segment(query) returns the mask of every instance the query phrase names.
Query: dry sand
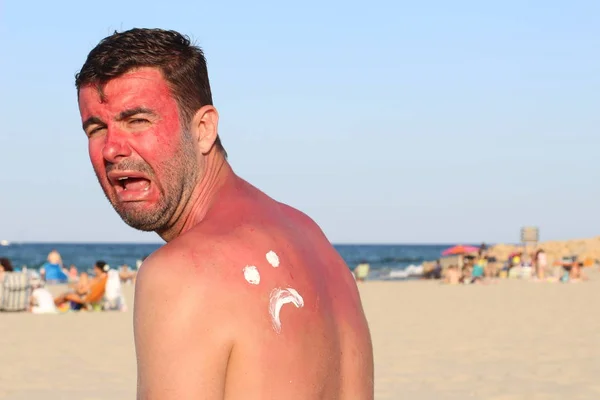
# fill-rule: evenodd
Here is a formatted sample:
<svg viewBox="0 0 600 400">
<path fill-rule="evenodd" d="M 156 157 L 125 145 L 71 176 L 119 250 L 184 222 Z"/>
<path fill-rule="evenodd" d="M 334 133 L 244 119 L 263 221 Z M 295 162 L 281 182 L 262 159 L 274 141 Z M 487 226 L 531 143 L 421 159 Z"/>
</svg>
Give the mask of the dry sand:
<svg viewBox="0 0 600 400">
<path fill-rule="evenodd" d="M 593 280 L 584 283 L 566 284 L 505 280 L 486 286 L 445 286 L 435 282 L 368 282 L 359 286 L 373 337 L 376 368 L 376 399 L 490 399 L 501 400 L 524 399 L 600 399 L 600 274 L 585 270 Z M 131 311 L 124 313 L 75 313 L 60 315 L 1 314 L 0 399 L 84 400 L 99 399 L 135 399 L 136 374 L 132 330 L 132 315 Z M 124 287 L 131 304 L 132 287 Z"/>
</svg>

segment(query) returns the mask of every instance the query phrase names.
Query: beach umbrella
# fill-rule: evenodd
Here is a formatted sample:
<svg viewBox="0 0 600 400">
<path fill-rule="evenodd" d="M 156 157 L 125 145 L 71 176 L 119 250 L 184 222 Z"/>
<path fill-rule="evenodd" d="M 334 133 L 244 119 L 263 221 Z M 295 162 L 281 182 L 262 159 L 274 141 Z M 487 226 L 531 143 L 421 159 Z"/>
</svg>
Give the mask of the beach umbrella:
<svg viewBox="0 0 600 400">
<path fill-rule="evenodd" d="M 472 246 L 456 245 L 443 251 L 441 254 L 445 256 L 450 255 L 458 255 L 477 252 L 480 248 Z"/>
</svg>

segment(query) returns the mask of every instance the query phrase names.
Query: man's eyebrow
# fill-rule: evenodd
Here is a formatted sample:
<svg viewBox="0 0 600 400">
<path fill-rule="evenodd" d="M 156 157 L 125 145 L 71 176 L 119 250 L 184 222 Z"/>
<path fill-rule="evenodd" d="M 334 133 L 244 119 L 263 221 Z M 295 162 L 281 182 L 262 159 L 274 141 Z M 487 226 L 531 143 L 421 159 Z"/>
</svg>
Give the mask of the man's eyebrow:
<svg viewBox="0 0 600 400">
<path fill-rule="evenodd" d="M 95 124 L 99 125 L 103 125 L 104 123 L 101 119 L 95 116 L 93 116 L 89 118 L 83 123 L 83 130 L 85 130 L 91 125 Z"/>
<path fill-rule="evenodd" d="M 148 114 L 154 116 L 157 114 L 152 110 L 147 108 L 140 107 L 139 107 L 131 109 L 125 110 L 120 113 L 119 114 L 116 119 L 117 121 L 121 121 L 128 118 L 138 114 Z"/>
<path fill-rule="evenodd" d="M 117 121 L 121 121 L 138 114 L 148 114 L 156 117 L 156 113 L 152 110 L 147 108 L 141 107 L 136 107 L 136 108 L 125 110 L 120 113 L 119 114 L 116 119 Z M 105 124 L 99 117 L 93 116 L 86 120 L 83 124 L 83 129 L 85 130 L 91 125 L 97 124 L 98 125 L 103 125 Z"/>
</svg>

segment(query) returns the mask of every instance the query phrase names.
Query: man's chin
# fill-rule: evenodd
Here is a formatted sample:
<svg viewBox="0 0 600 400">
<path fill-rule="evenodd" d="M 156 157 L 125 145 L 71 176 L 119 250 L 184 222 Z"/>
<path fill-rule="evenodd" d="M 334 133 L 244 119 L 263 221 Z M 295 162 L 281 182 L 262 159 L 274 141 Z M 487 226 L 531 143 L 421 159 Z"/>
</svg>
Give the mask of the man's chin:
<svg viewBox="0 0 600 400">
<path fill-rule="evenodd" d="M 131 227 L 137 230 L 148 232 L 159 230 L 164 224 L 163 217 L 164 219 L 164 211 L 160 210 L 154 211 L 145 210 L 143 211 L 125 210 L 115 207 L 115 209 L 124 222 Z"/>
</svg>

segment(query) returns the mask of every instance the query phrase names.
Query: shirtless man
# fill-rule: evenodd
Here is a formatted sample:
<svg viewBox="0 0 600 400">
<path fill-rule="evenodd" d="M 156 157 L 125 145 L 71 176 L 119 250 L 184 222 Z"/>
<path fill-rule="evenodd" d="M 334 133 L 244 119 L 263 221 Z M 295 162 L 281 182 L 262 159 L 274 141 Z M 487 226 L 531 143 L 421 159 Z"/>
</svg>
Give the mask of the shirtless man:
<svg viewBox="0 0 600 400">
<path fill-rule="evenodd" d="M 197 399 L 329 399 L 373 399 L 373 355 L 369 330 L 351 271 L 316 224 L 306 215 L 269 197 L 233 173 L 218 135 L 218 113 L 213 104 L 203 52 L 175 31 L 136 29 L 110 36 L 91 51 L 76 80 L 81 118 L 89 141 L 89 156 L 103 191 L 121 218 L 135 229 L 157 232 L 167 243 L 144 261 L 137 278 L 134 325 L 138 370 L 138 399 L 176 400 Z"/>
</svg>

